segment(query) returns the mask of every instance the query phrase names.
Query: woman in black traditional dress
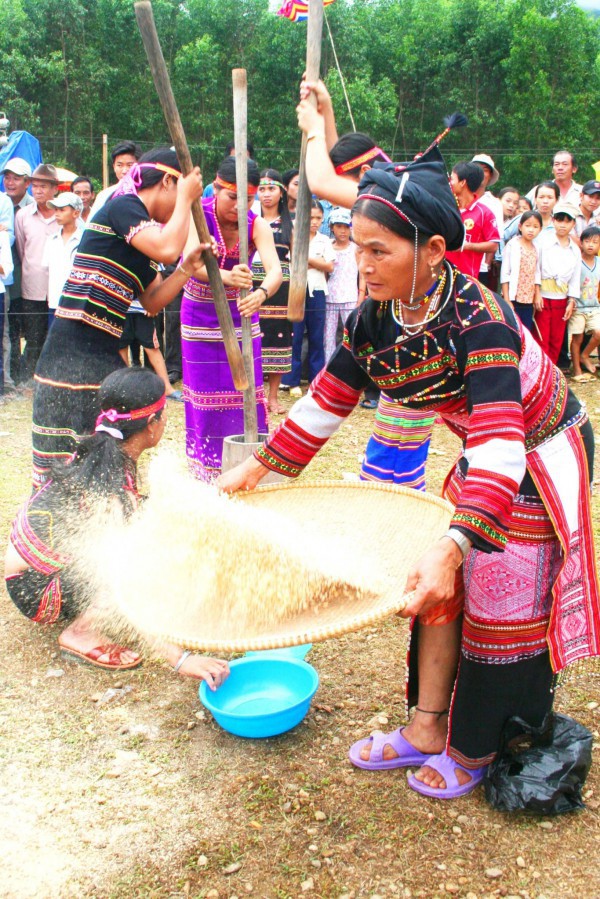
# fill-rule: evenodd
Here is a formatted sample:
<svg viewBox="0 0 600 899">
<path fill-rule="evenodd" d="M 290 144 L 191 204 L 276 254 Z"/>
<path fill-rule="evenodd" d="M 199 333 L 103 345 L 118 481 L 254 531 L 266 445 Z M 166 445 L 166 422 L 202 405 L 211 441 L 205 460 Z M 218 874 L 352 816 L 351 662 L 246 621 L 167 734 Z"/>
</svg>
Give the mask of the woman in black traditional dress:
<svg viewBox="0 0 600 899">
<path fill-rule="evenodd" d="M 110 372 L 125 365 L 118 352 L 128 306 L 138 298 L 150 314 L 156 314 L 174 298 L 188 279 L 200 254 L 198 249 L 163 282 L 158 266 L 179 260 L 187 239 L 192 202 L 201 196 L 202 184 L 199 168 L 183 179 L 175 151 L 160 147 L 144 155 L 121 182 L 112 197 L 88 225 L 78 249 L 69 277 L 64 287 L 54 321 L 36 367 L 33 409 L 33 450 L 34 486 L 41 487 L 53 462 L 69 458 L 82 436 L 92 433 L 98 410 L 98 386 Z"/>
<path fill-rule="evenodd" d="M 481 782 L 498 749 L 503 728 L 510 717 L 519 716 L 537 728 L 552 708 L 557 674 L 573 663 L 600 656 L 600 601 L 591 518 L 589 477 L 593 461 L 593 433 L 588 417 L 562 375 L 516 318 L 510 306 L 479 283 L 465 277 L 444 258 L 446 250 L 462 247 L 464 230 L 440 152 L 435 145 L 411 163 L 375 166 L 363 176 L 352 217 L 360 271 L 365 278 L 369 298 L 348 318 L 343 342 L 274 435 L 248 460 L 222 477 L 219 486 L 228 491 L 254 487 L 271 470 L 295 478 L 348 416 L 371 381 L 381 387 L 392 402 L 437 414 L 463 442 L 463 450 L 446 483 L 445 494 L 455 508 L 450 528 L 412 568 L 406 584 L 408 603 L 402 615 L 414 616 L 407 699 L 417 707 L 415 717 L 406 727 L 358 741 L 349 752 L 354 765 L 374 771 L 411 766 L 420 768 L 408 781 L 412 790 L 444 800 L 467 794 Z M 394 541 L 393 532 L 377 538 Z"/>
<path fill-rule="evenodd" d="M 260 317 L 263 373 L 268 377 L 268 408 L 270 413 L 276 415 L 283 414 L 286 410 L 278 401 L 278 391 L 283 375 L 291 370 L 292 343 L 292 326 L 287 317 L 292 237 L 292 222 L 288 208 L 287 193 L 280 174 L 276 169 L 265 169 L 261 174 L 258 192 L 262 218 L 270 225 L 274 237 L 276 250 L 282 269 L 283 281 L 278 290 L 271 296 L 267 296 L 260 309 Z M 259 254 L 254 259 L 252 267 L 254 291 L 259 289 L 266 275 Z"/>
</svg>

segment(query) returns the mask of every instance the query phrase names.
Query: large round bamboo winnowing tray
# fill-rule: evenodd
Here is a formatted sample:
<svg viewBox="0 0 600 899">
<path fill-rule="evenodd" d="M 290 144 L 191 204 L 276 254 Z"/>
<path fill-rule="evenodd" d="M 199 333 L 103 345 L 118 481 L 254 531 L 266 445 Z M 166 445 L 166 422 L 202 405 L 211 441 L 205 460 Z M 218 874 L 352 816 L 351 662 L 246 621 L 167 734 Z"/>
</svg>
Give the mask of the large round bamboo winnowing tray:
<svg viewBox="0 0 600 899">
<path fill-rule="evenodd" d="M 298 523 L 314 539 L 322 534 L 325 541 L 333 535 L 355 565 L 357 555 L 364 557 L 364 564 L 373 574 L 373 583 L 379 585 L 376 593 L 345 595 L 343 591 L 318 611 L 305 611 L 257 630 L 246 629 L 243 636 L 229 637 L 220 627 L 219 632 L 211 632 L 206 622 L 188 614 L 185 621 L 170 620 L 168 633 L 162 632 L 160 636 L 189 649 L 223 653 L 265 650 L 321 641 L 353 632 L 372 625 L 401 610 L 405 604 L 404 587 L 409 569 L 448 529 L 453 509 L 446 501 L 438 497 L 399 486 L 367 482 L 308 481 L 269 485 L 235 495 L 245 503 L 282 514 Z"/>
</svg>

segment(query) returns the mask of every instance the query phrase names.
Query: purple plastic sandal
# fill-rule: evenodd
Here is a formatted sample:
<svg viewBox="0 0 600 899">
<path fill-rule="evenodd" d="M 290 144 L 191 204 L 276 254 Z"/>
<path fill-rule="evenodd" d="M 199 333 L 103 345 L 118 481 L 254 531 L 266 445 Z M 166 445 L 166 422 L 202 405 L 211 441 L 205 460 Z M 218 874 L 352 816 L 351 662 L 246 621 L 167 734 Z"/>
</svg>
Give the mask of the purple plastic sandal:
<svg viewBox="0 0 600 899">
<path fill-rule="evenodd" d="M 420 752 L 402 736 L 403 727 L 385 735 L 382 731 L 375 731 L 371 737 L 359 741 L 353 744 L 349 751 L 349 758 L 353 765 L 366 770 L 388 770 L 398 768 L 423 765 L 429 757 L 426 753 Z M 388 760 L 383 760 L 383 751 L 387 744 L 396 752 L 398 757 Z M 371 745 L 371 751 L 369 760 L 363 760 L 360 756 L 362 748 Z"/>
<path fill-rule="evenodd" d="M 488 769 L 487 765 L 474 769 L 469 769 L 462 766 L 444 752 L 426 759 L 422 764 L 431 768 L 440 774 L 446 782 L 446 789 L 431 787 L 416 779 L 415 775 L 410 775 L 407 780 L 411 789 L 425 796 L 441 799 L 453 799 L 467 794 L 476 788 L 482 781 Z M 471 780 L 463 785 L 459 783 L 455 774 L 456 769 L 460 769 L 470 776 Z"/>
</svg>

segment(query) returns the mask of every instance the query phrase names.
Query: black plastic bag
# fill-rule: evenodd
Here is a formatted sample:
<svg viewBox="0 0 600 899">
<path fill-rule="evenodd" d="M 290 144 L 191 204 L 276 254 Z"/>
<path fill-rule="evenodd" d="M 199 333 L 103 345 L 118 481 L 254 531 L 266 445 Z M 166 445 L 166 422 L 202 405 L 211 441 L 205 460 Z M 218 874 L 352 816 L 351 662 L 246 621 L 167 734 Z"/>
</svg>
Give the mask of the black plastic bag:
<svg viewBox="0 0 600 899">
<path fill-rule="evenodd" d="M 500 751 L 488 770 L 484 783 L 486 799 L 496 809 L 502 811 L 519 811 L 540 815 L 556 815 L 583 808 L 582 789 L 591 765 L 592 755 L 592 734 L 588 729 L 570 717 L 560 714 L 549 713 L 540 728 L 534 728 L 518 717 L 510 718 L 503 731 Z M 529 745 L 521 751 L 508 745 L 521 735 L 525 735 Z"/>
</svg>

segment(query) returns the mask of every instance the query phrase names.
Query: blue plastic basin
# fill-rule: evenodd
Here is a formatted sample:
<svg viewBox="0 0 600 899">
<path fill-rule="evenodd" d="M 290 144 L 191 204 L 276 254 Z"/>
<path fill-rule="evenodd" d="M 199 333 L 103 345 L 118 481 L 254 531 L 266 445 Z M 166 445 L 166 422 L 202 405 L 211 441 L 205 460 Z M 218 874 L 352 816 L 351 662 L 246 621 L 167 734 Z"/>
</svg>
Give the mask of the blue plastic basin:
<svg viewBox="0 0 600 899">
<path fill-rule="evenodd" d="M 212 693 L 202 681 L 199 690 L 200 700 L 222 728 L 235 735 L 251 738 L 265 738 L 286 732 L 301 722 L 307 713 L 319 682 L 317 671 L 303 660 L 292 657 L 258 656 L 243 657 L 230 664 L 231 673 L 223 685 Z"/>
</svg>

